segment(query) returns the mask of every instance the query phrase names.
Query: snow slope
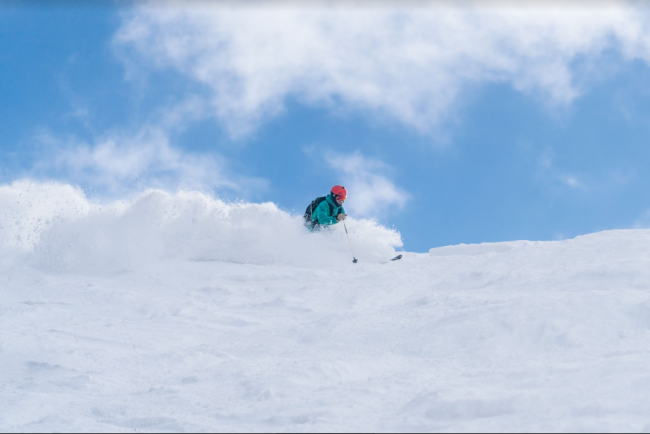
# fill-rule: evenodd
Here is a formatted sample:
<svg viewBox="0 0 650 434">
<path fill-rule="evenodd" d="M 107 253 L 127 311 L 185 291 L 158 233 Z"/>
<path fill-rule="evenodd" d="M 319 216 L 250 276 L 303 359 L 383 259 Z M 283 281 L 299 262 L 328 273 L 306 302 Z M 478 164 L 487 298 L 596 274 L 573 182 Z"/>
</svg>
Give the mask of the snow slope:
<svg viewBox="0 0 650 434">
<path fill-rule="evenodd" d="M 267 204 L 226 204 L 197 193 L 148 192 L 133 200 L 106 205 L 92 204 L 73 187 L 22 182 L 0 189 L 0 431 L 631 431 L 650 431 L 650 232 L 643 230 L 606 232 L 560 242 L 522 242 L 446 247 L 423 254 L 405 253 L 402 262 L 386 262 L 401 244 L 399 234 L 369 221 L 350 221 L 349 227 L 359 263 L 353 266 L 344 233 L 306 234 L 298 218 Z"/>
</svg>

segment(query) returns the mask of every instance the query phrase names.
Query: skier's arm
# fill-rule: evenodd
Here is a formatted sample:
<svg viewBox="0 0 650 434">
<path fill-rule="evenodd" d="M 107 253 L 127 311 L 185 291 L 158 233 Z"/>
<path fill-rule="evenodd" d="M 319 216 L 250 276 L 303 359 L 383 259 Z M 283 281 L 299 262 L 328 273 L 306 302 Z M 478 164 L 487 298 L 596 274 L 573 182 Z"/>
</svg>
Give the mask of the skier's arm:
<svg viewBox="0 0 650 434">
<path fill-rule="evenodd" d="M 337 223 L 336 217 L 329 216 L 329 206 L 325 200 L 313 211 L 313 220 L 317 223 L 321 225 L 331 225 Z"/>
</svg>

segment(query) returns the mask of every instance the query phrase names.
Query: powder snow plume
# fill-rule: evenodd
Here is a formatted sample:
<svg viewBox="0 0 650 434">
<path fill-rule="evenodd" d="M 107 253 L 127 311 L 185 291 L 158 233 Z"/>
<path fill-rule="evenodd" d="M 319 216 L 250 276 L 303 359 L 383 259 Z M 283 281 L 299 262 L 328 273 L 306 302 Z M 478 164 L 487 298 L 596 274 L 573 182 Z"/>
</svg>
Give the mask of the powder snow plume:
<svg viewBox="0 0 650 434">
<path fill-rule="evenodd" d="M 227 203 L 199 192 L 170 193 L 159 190 L 149 190 L 130 200 L 104 204 L 91 203 L 79 188 L 60 184 L 46 184 L 23 181 L 0 187 L 0 251 L 9 256 L 25 258 L 31 266 L 52 271 L 67 271 L 79 273 L 110 272 L 130 270 L 149 265 L 161 260 L 218 261 L 264 265 L 276 264 L 314 266 L 343 264 L 351 262 L 351 253 L 343 228 L 335 227 L 323 233 L 311 234 L 302 226 L 302 217 L 281 210 L 274 204 Z M 371 220 L 351 220 L 348 224 L 356 255 L 369 263 L 387 260 L 402 243 L 399 233 L 379 225 Z"/>
</svg>

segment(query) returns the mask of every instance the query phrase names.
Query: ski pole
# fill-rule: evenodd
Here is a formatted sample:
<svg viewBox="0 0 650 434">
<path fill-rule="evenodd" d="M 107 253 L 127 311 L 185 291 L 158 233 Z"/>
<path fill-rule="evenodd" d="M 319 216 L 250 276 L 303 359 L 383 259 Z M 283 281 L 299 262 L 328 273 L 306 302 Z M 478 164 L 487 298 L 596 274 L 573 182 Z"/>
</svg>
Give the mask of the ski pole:
<svg viewBox="0 0 650 434">
<path fill-rule="evenodd" d="M 351 242 L 349 236 L 349 235 L 345 222 L 343 222 L 348 241 L 350 246 L 353 257 L 353 263 L 355 263 L 355 265 L 358 261 L 355 256 L 352 247 Z"/>
</svg>

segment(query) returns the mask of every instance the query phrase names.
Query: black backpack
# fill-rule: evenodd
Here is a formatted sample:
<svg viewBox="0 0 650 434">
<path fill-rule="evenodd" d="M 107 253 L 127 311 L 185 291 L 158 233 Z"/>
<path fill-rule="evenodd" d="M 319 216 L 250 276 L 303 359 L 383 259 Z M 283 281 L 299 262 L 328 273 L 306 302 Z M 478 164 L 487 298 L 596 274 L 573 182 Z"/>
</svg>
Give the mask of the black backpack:
<svg viewBox="0 0 650 434">
<path fill-rule="evenodd" d="M 326 197 L 320 197 L 311 202 L 311 203 L 307 208 L 304 215 L 305 223 L 307 223 L 315 226 L 317 223 L 312 222 L 312 218 L 313 212 L 323 201 L 326 201 Z M 331 204 L 328 201 L 327 203 L 329 207 L 330 215 L 334 215 L 334 210 Z"/>
</svg>

